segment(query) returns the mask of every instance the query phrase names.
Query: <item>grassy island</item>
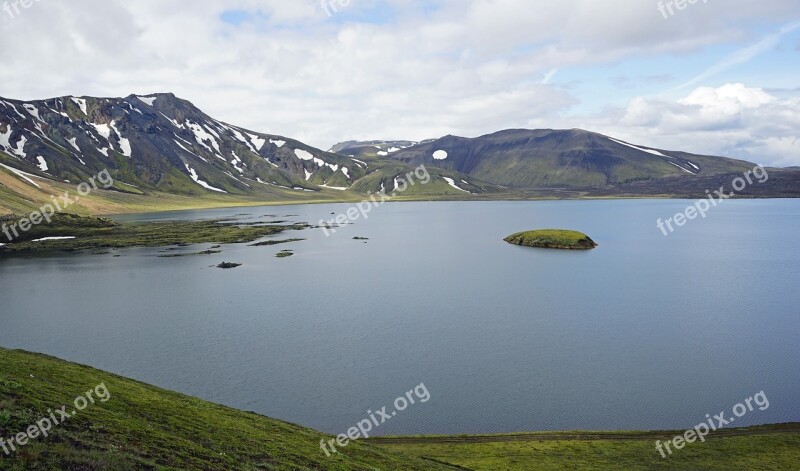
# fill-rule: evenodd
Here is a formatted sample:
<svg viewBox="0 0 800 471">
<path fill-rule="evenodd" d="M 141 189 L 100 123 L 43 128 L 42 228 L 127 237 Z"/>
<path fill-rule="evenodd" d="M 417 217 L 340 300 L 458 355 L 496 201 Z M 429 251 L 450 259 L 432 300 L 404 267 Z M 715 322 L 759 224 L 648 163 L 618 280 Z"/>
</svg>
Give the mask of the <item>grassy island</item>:
<svg viewBox="0 0 800 471">
<path fill-rule="evenodd" d="M 598 246 L 589 236 L 577 231 L 549 229 L 547 230 L 537 230 L 517 233 L 503 239 L 510 244 L 531 247 L 576 250 L 588 250 L 593 249 Z"/>
</svg>

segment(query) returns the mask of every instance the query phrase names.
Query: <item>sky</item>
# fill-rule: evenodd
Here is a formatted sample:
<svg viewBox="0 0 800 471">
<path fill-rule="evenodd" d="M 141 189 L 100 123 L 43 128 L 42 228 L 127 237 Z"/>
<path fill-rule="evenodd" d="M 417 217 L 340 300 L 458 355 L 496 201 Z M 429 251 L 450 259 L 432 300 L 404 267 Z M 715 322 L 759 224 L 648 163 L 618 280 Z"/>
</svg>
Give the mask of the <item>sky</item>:
<svg viewBox="0 0 800 471">
<path fill-rule="evenodd" d="M 212 117 L 257 131 L 290 137 L 325 150 L 343 140 L 394 139 L 419 140 L 451 134 L 474 137 L 510 128 L 582 128 L 650 147 L 741 158 L 767 166 L 800 165 L 800 3 L 796 0 L 659 0 L 203 0 L 79 0 L 30 0 L 26 8 L 17 0 L 0 0 L 0 96 L 28 100 L 67 95 L 113 97 L 169 91 L 194 103 Z"/>
</svg>

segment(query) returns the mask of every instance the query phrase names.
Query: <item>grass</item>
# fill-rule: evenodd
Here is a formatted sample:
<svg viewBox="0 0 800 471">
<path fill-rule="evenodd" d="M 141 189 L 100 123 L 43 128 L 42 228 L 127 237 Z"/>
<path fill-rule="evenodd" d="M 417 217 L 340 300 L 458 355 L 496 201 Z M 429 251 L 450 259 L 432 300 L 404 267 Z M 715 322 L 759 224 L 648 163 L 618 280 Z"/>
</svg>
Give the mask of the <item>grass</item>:
<svg viewBox="0 0 800 471">
<path fill-rule="evenodd" d="M 694 443 L 664 460 L 655 450 L 654 439 L 669 439 L 680 432 L 552 432 L 493 436 L 393 437 L 354 442 L 329 458 L 320 450 L 320 441 L 333 438 L 320 432 L 263 416 L 218 405 L 87 367 L 38 354 L 0 348 L 0 437 L 9 439 L 66 404 L 70 412 L 75 398 L 103 383 L 111 396 L 106 402 L 97 402 L 50 430 L 48 437 L 37 437 L 8 457 L 0 450 L 0 471 L 40 469 L 123 470 L 155 469 L 164 470 L 192 469 L 215 470 L 371 470 L 400 471 L 431 470 L 513 471 L 574 469 L 599 470 L 774 470 L 796 469 L 800 463 L 800 424 L 722 430 L 709 436 L 705 443 Z"/>
<path fill-rule="evenodd" d="M 476 471 L 595 470 L 680 470 L 707 471 L 784 470 L 800 468 L 800 423 L 721 431 L 711 435 L 705 443 L 697 442 L 689 444 L 665 459 L 656 451 L 655 440 L 668 440 L 682 432 L 578 432 L 544 433 L 491 436 L 429 437 L 388 439 L 372 439 L 368 441 L 389 451 L 414 455 Z"/>
<path fill-rule="evenodd" d="M 137 224 L 121 224 L 102 218 L 85 217 L 68 214 L 56 214 L 50 224 L 41 224 L 33 227 L 27 232 L 19 232 L 20 237 L 0 249 L 0 253 L 26 253 L 59 250 L 71 251 L 82 250 L 92 250 L 105 248 L 150 247 L 207 243 L 223 244 L 252 242 L 262 237 L 279 233 L 288 230 L 303 230 L 307 225 L 248 225 L 226 224 L 214 220 L 200 221 L 166 221 Z M 75 237 L 75 239 L 34 242 L 32 241 L 48 237 Z M 18 221 L 18 216 L 0 217 L 0 222 L 12 224 Z"/>
<path fill-rule="evenodd" d="M 74 398 L 104 382 L 111 397 L 106 403 L 97 402 L 51 430 L 50 437 L 34 439 L 11 457 L 0 451 L 0 470 L 63 469 L 95 470 L 100 469 L 125 470 L 143 469 L 264 470 L 447 470 L 451 468 L 421 459 L 398 454 L 356 441 L 328 459 L 319 447 L 320 440 L 332 438 L 319 432 L 252 413 L 236 410 L 151 386 L 87 367 L 36 354 L 0 349 L 0 437 L 8 438 L 24 430 L 64 404 L 71 405 Z"/>
<path fill-rule="evenodd" d="M 596 248 L 597 244 L 585 234 L 577 231 L 549 229 L 547 230 L 538 230 L 516 233 L 504 239 L 507 242 L 511 244 L 532 247 L 583 250 Z"/>
</svg>

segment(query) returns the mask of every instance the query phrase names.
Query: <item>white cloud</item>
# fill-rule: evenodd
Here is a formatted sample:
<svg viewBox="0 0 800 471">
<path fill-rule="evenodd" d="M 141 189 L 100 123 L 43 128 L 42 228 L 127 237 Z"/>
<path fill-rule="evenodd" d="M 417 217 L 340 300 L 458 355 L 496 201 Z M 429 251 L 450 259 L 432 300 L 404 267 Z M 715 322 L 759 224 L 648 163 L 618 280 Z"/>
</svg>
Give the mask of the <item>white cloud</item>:
<svg viewBox="0 0 800 471">
<path fill-rule="evenodd" d="M 326 149 L 335 141 L 356 138 L 389 138 L 422 139 L 447 134 L 476 135 L 513 127 L 556 127 L 559 123 L 609 127 L 611 123 L 601 117 L 561 118 L 578 100 L 567 85 L 556 83 L 568 79 L 571 68 L 600 68 L 619 61 L 688 53 L 732 41 L 749 42 L 759 36 L 743 25 L 773 24 L 800 15 L 800 4 L 794 0 L 708 2 L 665 21 L 653 2 L 562 0 L 356 0 L 330 18 L 315 0 L 194 0 L 190 8 L 178 0 L 83 0 L 79 2 L 37 2 L 13 20 L 4 19 L 0 47 L 2 95 L 26 99 L 65 95 L 120 96 L 170 91 L 189 100 L 216 118 L 257 130 L 289 136 Z M 705 129 L 734 126 L 738 117 L 727 112 L 715 118 L 716 111 L 742 105 L 752 120 L 761 115 L 774 119 L 767 110 L 780 108 L 786 97 L 752 108 L 723 95 L 704 103 L 662 103 L 642 98 L 616 116 L 643 134 L 637 136 L 617 124 L 634 142 L 664 137 L 648 131 L 647 122 L 668 133 L 674 127 L 692 127 L 691 118 L 701 118 Z M 223 22 L 220 15 L 229 10 L 249 12 L 237 26 Z M 774 134 L 776 142 L 762 148 L 765 153 L 781 147 L 786 134 Z M 374 8 L 391 9 L 392 15 L 383 18 Z M 764 132 L 770 127 L 748 122 Z"/>
<path fill-rule="evenodd" d="M 736 157 L 762 164 L 777 166 L 800 165 L 800 100 L 796 98 L 778 98 L 760 88 L 748 87 L 742 84 L 727 84 L 717 88 L 699 87 L 687 96 L 676 101 L 657 99 L 636 98 L 624 109 L 608 109 L 604 115 L 586 119 L 580 124 L 628 140 L 664 149 Z"/>
<path fill-rule="evenodd" d="M 800 28 L 800 22 L 795 22 L 783 26 L 777 31 L 769 34 L 755 43 L 737 51 L 712 66 L 701 74 L 693 78 L 677 88 L 685 88 L 694 85 L 703 81 L 735 66 L 749 62 L 758 56 L 777 46 L 782 37 Z"/>
</svg>

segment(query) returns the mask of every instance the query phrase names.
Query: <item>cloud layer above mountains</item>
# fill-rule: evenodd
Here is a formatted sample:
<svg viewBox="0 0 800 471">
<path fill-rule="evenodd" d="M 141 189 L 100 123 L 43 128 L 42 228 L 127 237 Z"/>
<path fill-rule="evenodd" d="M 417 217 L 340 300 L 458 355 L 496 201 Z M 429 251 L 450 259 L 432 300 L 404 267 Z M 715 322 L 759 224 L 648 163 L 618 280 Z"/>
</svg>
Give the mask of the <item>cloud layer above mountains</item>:
<svg viewBox="0 0 800 471">
<path fill-rule="evenodd" d="M 595 0 L 562 1 L 484 0 L 304 0 L 156 1 L 86 0 L 79 2 L 36 1 L 28 8 L 0 12 L 4 33 L 0 46 L 2 96 L 27 99 L 66 95 L 123 96 L 133 93 L 172 92 L 195 103 L 214 117 L 266 132 L 284 134 L 324 148 L 340 140 L 383 138 L 421 139 L 449 134 L 473 136 L 513 127 L 583 127 L 647 145 L 740 157 L 767 164 L 800 165 L 798 57 L 800 6 L 795 0 L 698 2 L 667 17 L 658 10 L 659 1 Z"/>
</svg>

